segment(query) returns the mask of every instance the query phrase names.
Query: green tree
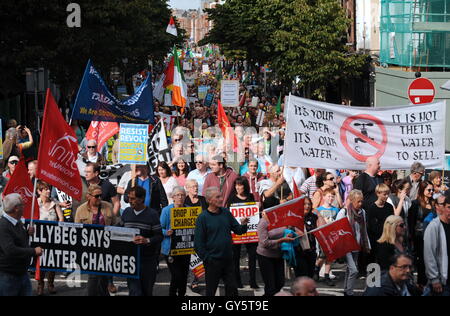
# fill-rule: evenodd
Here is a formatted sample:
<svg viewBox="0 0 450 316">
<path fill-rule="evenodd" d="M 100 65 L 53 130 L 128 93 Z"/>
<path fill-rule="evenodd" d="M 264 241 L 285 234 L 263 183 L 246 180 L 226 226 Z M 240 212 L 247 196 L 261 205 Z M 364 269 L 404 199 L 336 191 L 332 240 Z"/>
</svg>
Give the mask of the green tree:
<svg viewBox="0 0 450 316">
<path fill-rule="evenodd" d="M 65 10 L 70 1 L 48 0 L 5 0 L 0 3 L 0 26 L 2 30 L 0 37 L 0 64 L 3 70 L 0 79 L 0 94 L 18 93 L 24 90 L 23 73 L 26 67 L 44 67 L 50 70 L 53 81 L 61 86 L 63 96 L 75 90 L 79 85 L 87 62 L 90 58 L 107 81 L 111 67 L 116 66 L 123 70 L 122 58 L 128 58 L 126 71 L 128 75 L 139 71 L 148 67 L 148 57 L 157 62 L 162 60 L 174 44 L 181 44 L 185 38 L 185 30 L 179 29 L 177 38 L 165 32 L 171 13 L 166 0 L 139 0 L 127 1 L 121 0 L 85 1 L 75 1 L 81 5 L 81 28 L 69 28 L 66 24 L 67 17 L 70 13 Z"/>
<path fill-rule="evenodd" d="M 327 86 L 334 83 L 339 78 L 350 78 L 358 75 L 367 56 L 352 54 L 346 45 L 346 32 L 350 23 L 338 1 L 334 0 L 229 0 L 224 4 L 208 11 L 209 19 L 213 21 L 214 27 L 201 44 L 211 43 L 218 44 L 225 53 L 243 50 L 248 61 L 261 65 L 269 62 L 276 76 L 285 83 L 291 83 L 295 77 L 300 77 L 299 88 L 307 87 L 313 90 L 312 97 L 324 99 Z"/>
</svg>

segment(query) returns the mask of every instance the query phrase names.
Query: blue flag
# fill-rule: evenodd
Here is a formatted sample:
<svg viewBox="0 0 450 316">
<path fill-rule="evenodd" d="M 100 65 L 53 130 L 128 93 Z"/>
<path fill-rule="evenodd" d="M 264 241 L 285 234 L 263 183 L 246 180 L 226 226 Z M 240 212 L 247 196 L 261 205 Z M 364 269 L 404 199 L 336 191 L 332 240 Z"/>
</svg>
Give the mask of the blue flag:
<svg viewBox="0 0 450 316">
<path fill-rule="evenodd" d="M 154 124 L 154 113 L 151 75 L 150 73 L 144 83 L 139 87 L 134 95 L 122 101 L 118 100 L 108 89 L 100 75 L 89 61 L 87 65 L 75 103 L 73 111 L 72 119 L 91 121 L 104 121 L 124 123 Z"/>
</svg>

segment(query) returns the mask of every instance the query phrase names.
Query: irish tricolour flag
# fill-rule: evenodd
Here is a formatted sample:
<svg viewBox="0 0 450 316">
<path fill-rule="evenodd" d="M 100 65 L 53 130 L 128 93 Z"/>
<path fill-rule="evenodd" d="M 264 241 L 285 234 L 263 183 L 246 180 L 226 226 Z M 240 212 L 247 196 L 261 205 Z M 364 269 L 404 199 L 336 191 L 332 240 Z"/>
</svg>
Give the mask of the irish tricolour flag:
<svg viewBox="0 0 450 316">
<path fill-rule="evenodd" d="M 175 46 L 173 51 L 174 65 L 173 81 L 172 98 L 172 104 L 176 106 L 184 107 L 186 105 L 187 97 L 187 90 L 183 78 L 182 70 L 178 56 Z"/>
</svg>

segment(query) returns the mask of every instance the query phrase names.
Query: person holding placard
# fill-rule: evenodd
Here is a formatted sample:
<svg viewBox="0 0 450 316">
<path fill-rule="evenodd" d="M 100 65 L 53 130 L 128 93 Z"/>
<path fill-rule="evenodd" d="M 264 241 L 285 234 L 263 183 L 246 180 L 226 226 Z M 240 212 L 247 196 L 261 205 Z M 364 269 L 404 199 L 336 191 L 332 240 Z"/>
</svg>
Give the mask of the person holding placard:
<svg viewBox="0 0 450 316">
<path fill-rule="evenodd" d="M 164 256 L 168 266 L 171 276 L 169 291 L 169 296 L 185 296 L 191 255 L 186 255 L 170 256 L 171 244 L 171 236 L 173 235 L 174 231 L 171 226 L 171 210 L 175 208 L 181 208 L 186 206 L 184 202 L 186 198 L 186 193 L 183 187 L 177 185 L 172 192 L 172 198 L 174 203 L 163 208 L 160 220 L 164 238 L 161 245 L 161 252 Z"/>
<path fill-rule="evenodd" d="M 229 198 L 227 203 L 227 207 L 242 203 L 248 203 L 255 202 L 254 198 L 250 191 L 250 187 L 248 182 L 245 177 L 240 177 L 235 180 L 234 190 Z M 248 264 L 250 276 L 250 287 L 256 289 L 260 288 L 259 287 L 256 282 L 256 253 L 257 243 L 247 243 L 245 244 L 248 255 Z M 237 284 L 238 288 L 243 288 L 240 270 L 241 244 L 233 244 L 233 257 L 235 269 Z"/>
<path fill-rule="evenodd" d="M 109 226 L 113 224 L 114 218 L 112 206 L 111 204 L 102 200 L 102 187 L 95 184 L 91 184 L 88 189 L 87 196 L 87 202 L 83 204 L 77 209 L 75 217 L 75 223 L 90 224 Z M 109 277 L 96 275 L 89 275 L 88 279 L 87 292 L 87 296 L 110 296 L 108 289 Z"/>
</svg>

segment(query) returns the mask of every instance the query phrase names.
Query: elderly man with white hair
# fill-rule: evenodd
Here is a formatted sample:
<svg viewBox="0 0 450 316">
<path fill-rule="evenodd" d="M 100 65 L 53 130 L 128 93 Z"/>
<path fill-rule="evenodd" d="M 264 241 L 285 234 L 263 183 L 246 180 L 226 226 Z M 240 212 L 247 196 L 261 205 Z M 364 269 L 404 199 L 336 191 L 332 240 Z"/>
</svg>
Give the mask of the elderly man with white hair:
<svg viewBox="0 0 450 316">
<path fill-rule="evenodd" d="M 4 205 L 4 213 L 0 219 L 0 296 L 31 296 L 32 292 L 32 286 L 27 272 L 30 261 L 32 257 L 42 255 L 43 250 L 39 247 L 33 248 L 29 247 L 29 235 L 34 234 L 34 229 L 30 227 L 27 233 L 21 220 L 24 209 L 24 204 L 20 195 L 15 192 L 4 197 L 3 203 Z"/>
<path fill-rule="evenodd" d="M 83 159 L 84 158 L 86 162 L 98 163 L 100 165 L 106 165 L 106 160 L 104 156 L 99 152 L 97 142 L 94 140 L 88 140 L 87 143 L 86 147 L 86 151 L 83 155 Z"/>
</svg>

